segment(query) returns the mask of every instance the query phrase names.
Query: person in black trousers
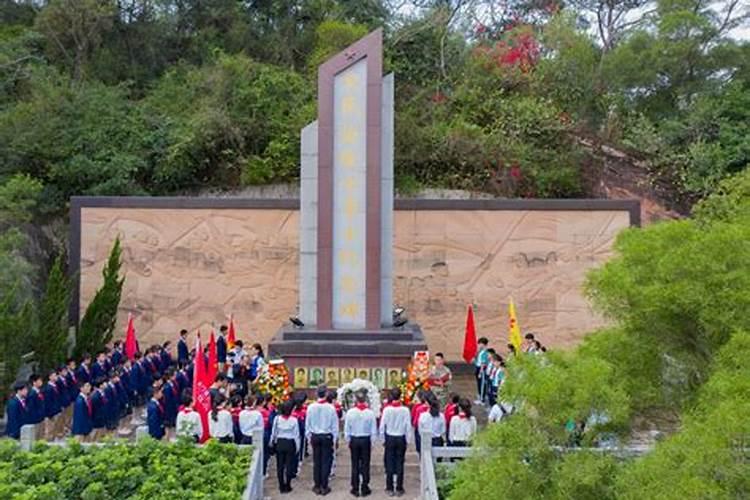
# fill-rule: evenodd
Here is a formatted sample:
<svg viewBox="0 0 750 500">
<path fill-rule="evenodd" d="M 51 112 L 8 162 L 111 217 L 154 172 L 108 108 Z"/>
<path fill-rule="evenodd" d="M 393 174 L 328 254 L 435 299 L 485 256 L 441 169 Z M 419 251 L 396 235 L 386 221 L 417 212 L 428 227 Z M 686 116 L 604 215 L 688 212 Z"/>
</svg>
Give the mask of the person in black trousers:
<svg viewBox="0 0 750 500">
<path fill-rule="evenodd" d="M 272 431 L 271 441 L 276 451 L 277 474 L 281 494 L 292 492 L 291 481 L 296 472 L 295 467 L 295 458 L 300 442 L 299 425 L 297 419 L 291 415 L 294 405 L 293 401 L 286 401 L 281 406 L 280 414 L 274 421 Z"/>
<path fill-rule="evenodd" d="M 305 431 L 313 449 L 313 469 L 314 483 L 313 492 L 317 495 L 326 495 L 330 493 L 329 480 L 331 459 L 333 452 L 333 444 L 338 436 L 338 417 L 334 406 L 326 400 L 327 386 L 320 386 L 317 391 L 318 400 L 309 406 L 306 417 Z"/>
<path fill-rule="evenodd" d="M 345 418 L 344 431 L 345 438 L 350 448 L 351 460 L 351 494 L 356 497 L 366 497 L 372 493 L 369 487 L 370 475 L 370 465 L 372 442 L 377 436 L 378 432 L 375 413 L 366 405 L 367 395 L 363 392 L 358 392 L 356 396 L 357 404 L 348 411 Z"/>
<path fill-rule="evenodd" d="M 386 491 L 389 496 L 401 496 L 405 495 L 404 486 L 404 463 L 407 444 L 412 433 L 411 416 L 409 409 L 401 404 L 401 390 L 395 387 L 391 391 L 390 404 L 384 409 L 380 423 L 380 434 L 385 446 Z M 394 475 L 395 477 L 395 488 L 394 485 Z"/>
</svg>

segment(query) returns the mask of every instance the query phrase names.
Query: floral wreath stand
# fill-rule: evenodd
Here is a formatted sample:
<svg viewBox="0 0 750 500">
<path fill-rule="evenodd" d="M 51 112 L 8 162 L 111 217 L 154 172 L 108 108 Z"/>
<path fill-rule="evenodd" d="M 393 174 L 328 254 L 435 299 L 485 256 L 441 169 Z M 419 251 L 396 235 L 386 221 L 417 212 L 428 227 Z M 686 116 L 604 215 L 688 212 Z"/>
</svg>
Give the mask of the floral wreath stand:
<svg viewBox="0 0 750 500">
<path fill-rule="evenodd" d="M 354 406 L 356 402 L 355 399 L 355 394 L 360 391 L 366 392 L 369 407 L 374 411 L 376 415 L 380 415 L 381 401 L 379 389 L 370 381 L 357 378 L 337 389 L 337 399 L 339 403 L 345 411 Z"/>
</svg>

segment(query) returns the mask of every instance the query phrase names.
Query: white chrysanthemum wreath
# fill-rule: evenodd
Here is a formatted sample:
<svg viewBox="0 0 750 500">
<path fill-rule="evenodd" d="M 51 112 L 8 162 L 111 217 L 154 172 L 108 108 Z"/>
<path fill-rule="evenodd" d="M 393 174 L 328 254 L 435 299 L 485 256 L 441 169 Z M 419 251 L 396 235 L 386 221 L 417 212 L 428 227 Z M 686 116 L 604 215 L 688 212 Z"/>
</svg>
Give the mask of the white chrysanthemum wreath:
<svg viewBox="0 0 750 500">
<path fill-rule="evenodd" d="M 381 403 L 380 393 L 377 387 L 370 381 L 357 378 L 337 389 L 337 399 L 345 411 L 355 405 L 355 393 L 361 391 L 365 391 L 367 395 L 369 408 L 374 411 L 376 415 L 380 415 Z"/>
</svg>

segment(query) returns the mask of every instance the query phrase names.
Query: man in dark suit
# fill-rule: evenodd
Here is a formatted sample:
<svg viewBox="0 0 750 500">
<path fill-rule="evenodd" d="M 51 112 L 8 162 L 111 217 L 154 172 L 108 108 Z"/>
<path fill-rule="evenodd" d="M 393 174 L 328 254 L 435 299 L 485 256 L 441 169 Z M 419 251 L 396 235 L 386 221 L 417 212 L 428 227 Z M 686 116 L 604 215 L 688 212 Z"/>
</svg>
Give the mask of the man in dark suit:
<svg viewBox="0 0 750 500">
<path fill-rule="evenodd" d="M 80 365 L 76 373 L 78 380 L 79 384 L 85 381 L 91 383 L 93 387 L 93 378 L 91 370 L 91 355 L 86 353 L 82 357 Z"/>
<path fill-rule="evenodd" d="M 101 378 L 94 383 L 95 388 L 92 393 L 91 397 L 92 415 L 92 424 L 94 432 L 93 439 L 96 440 L 102 437 L 106 434 L 106 430 L 108 405 L 108 401 L 106 397 L 105 390 L 107 384 L 106 379 Z"/>
<path fill-rule="evenodd" d="M 184 367 L 189 361 L 189 348 L 187 342 L 187 336 L 188 332 L 185 328 L 180 331 L 177 347 L 178 360 L 178 364 L 179 368 Z"/>
<path fill-rule="evenodd" d="M 27 405 L 26 400 L 28 393 L 28 389 L 26 384 L 20 382 L 13 385 L 14 396 L 9 399 L 6 406 L 6 414 L 7 418 L 6 429 L 6 434 L 10 437 L 16 439 L 20 439 L 20 431 L 22 426 L 28 422 Z"/>
<path fill-rule="evenodd" d="M 219 336 L 216 342 L 217 360 L 219 367 L 220 371 L 224 372 L 226 368 L 227 354 L 227 344 L 226 337 L 228 328 L 226 325 L 222 325 L 220 328 Z"/>
<path fill-rule="evenodd" d="M 113 347 L 111 354 L 111 364 L 116 367 L 123 363 L 124 355 L 122 343 L 120 340 L 114 342 Z"/>
<path fill-rule="evenodd" d="M 42 391 L 43 381 L 42 377 L 36 374 L 32 374 L 29 379 L 29 384 L 30 386 L 26 400 L 27 414 L 27 423 L 37 425 L 42 424 L 46 417 L 44 395 Z"/>
<path fill-rule="evenodd" d="M 149 435 L 154 439 L 161 440 L 165 433 L 164 422 L 164 410 L 161 403 L 163 388 L 159 385 L 154 383 L 152 397 L 147 406 L 147 422 Z"/>
<path fill-rule="evenodd" d="M 79 393 L 75 400 L 73 412 L 72 431 L 73 436 L 81 440 L 87 439 L 93 429 L 93 420 L 92 422 L 93 412 L 92 403 L 89 396 L 91 391 L 91 384 L 87 382 L 82 382 Z"/>
<path fill-rule="evenodd" d="M 95 381 L 101 378 L 108 376 L 108 369 L 106 361 L 106 355 L 104 351 L 97 352 L 97 361 L 93 364 L 92 371 L 92 377 Z"/>
</svg>

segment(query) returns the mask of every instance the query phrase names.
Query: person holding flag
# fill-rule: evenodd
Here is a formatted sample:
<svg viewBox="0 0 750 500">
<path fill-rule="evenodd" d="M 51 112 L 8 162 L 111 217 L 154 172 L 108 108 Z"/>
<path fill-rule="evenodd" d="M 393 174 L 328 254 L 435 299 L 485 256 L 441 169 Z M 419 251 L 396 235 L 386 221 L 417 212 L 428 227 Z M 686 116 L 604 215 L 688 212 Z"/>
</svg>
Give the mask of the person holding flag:
<svg viewBox="0 0 750 500">
<path fill-rule="evenodd" d="M 521 352 L 522 341 L 521 330 L 517 318 L 515 306 L 512 297 L 510 297 L 509 302 L 509 343 L 513 345 L 516 354 Z"/>
<path fill-rule="evenodd" d="M 473 308 L 470 303 L 467 307 L 467 313 L 464 344 L 463 351 L 463 357 L 466 362 L 474 365 L 477 388 L 477 398 L 474 404 L 482 404 L 485 398 L 487 389 L 485 382 L 484 372 L 489 362 L 489 358 L 487 349 L 488 343 L 488 338 L 482 337 L 477 340 L 474 319 Z"/>
<path fill-rule="evenodd" d="M 211 382 L 209 381 L 207 369 L 202 353 L 203 352 L 201 344 L 200 333 L 198 333 L 196 341 L 195 357 L 194 358 L 192 397 L 193 410 L 197 412 L 200 416 L 201 426 L 201 434 L 199 442 L 205 442 L 209 437 L 208 416 L 211 410 L 211 399 L 209 389 Z"/>
</svg>

